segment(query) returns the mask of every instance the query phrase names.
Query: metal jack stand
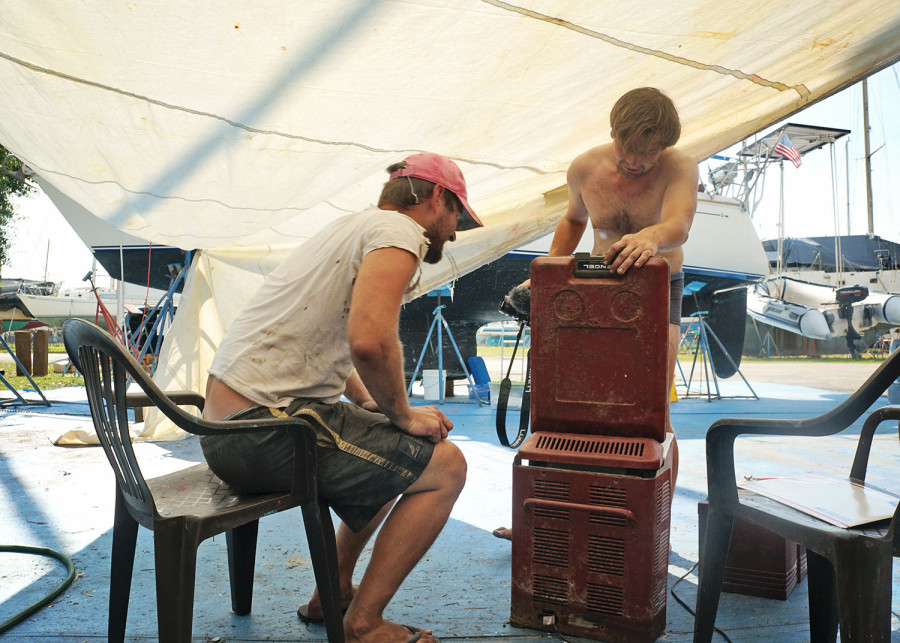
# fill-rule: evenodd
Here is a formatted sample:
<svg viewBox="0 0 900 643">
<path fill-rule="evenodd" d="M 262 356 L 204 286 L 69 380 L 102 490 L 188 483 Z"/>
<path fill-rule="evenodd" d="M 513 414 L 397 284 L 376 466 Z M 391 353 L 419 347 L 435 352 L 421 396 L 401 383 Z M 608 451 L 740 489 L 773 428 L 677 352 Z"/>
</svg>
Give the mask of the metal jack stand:
<svg viewBox="0 0 900 643">
<path fill-rule="evenodd" d="M 149 354 L 153 357 L 150 368 L 151 377 L 155 372 L 158 364 L 158 358 L 164 333 L 173 322 L 175 311 L 174 298 L 178 288 L 185 279 L 190 268 L 192 257 L 191 251 L 186 251 L 184 264 L 168 264 L 170 283 L 167 291 L 153 308 L 146 311 L 137 330 L 130 334 L 127 345 L 140 363 L 144 363 L 145 355 Z"/>
<path fill-rule="evenodd" d="M 772 337 L 771 332 L 767 330 L 759 352 L 759 356 L 765 355 L 766 358 L 769 358 L 772 350 L 780 357 L 781 355 L 776 343 Z"/>
<path fill-rule="evenodd" d="M 706 383 L 706 393 L 707 401 L 714 399 L 734 398 L 759 399 L 750 385 L 706 321 L 707 311 L 699 311 L 691 315 L 693 319 L 684 336 L 689 336 L 692 327 L 696 324 L 698 338 L 694 352 L 690 375 L 685 384 L 686 391 L 683 397 L 702 397 L 704 394 L 702 390 L 691 392 L 691 386 L 698 357 L 701 358 L 702 368 Z M 749 389 L 752 395 L 737 395 L 723 396 L 719 388 L 718 380 L 712 360 L 709 341 L 710 336 L 714 340 L 723 354 Z M 710 379 L 716 389 L 714 395 L 710 387 Z M 682 370 L 682 377 L 684 380 L 684 374 Z"/>
<path fill-rule="evenodd" d="M 39 405 L 50 406 L 52 405 L 35 382 L 30 374 L 17 357 L 4 338 L 0 334 L 0 341 L 3 347 L 12 358 L 17 366 L 25 375 L 43 401 L 30 401 L 24 398 L 14 386 L 0 373 L 0 382 L 8 388 L 15 396 L 17 400 L 0 400 L 0 407 L 19 404 L 26 406 L 31 405 Z"/>
<path fill-rule="evenodd" d="M 448 325 L 441 312 L 445 305 L 438 305 L 433 312 L 434 318 L 427 335 L 419 358 L 409 384 L 407 394 L 411 396 L 412 388 L 420 369 L 433 332 L 437 328 L 438 383 L 439 387 L 439 404 L 444 404 L 443 360 L 442 332 L 444 328 L 469 384 L 470 390 L 475 391 L 474 381 L 466 366 Z M 475 399 L 479 407 L 483 404 L 476 391 Z"/>
</svg>

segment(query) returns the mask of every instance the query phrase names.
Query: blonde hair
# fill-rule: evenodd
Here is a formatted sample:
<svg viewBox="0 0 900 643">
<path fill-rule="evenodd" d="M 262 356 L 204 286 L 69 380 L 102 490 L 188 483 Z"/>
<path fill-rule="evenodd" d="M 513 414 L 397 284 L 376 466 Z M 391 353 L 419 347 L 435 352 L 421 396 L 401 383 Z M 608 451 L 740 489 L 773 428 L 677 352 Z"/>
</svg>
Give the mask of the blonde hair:
<svg viewBox="0 0 900 643">
<path fill-rule="evenodd" d="M 610 113 L 610 123 L 613 137 L 626 152 L 639 152 L 648 146 L 658 145 L 662 148 L 672 147 L 680 139 L 681 127 L 679 116 L 673 102 L 660 90 L 650 87 L 644 87 L 629 91 L 617 100 Z"/>
</svg>

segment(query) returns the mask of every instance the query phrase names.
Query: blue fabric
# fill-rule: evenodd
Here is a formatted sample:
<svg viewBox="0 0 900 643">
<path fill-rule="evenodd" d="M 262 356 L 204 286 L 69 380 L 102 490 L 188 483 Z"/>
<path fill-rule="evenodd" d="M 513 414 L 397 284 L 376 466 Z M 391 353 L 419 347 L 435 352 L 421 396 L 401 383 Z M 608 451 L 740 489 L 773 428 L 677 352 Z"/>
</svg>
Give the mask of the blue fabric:
<svg viewBox="0 0 900 643">
<path fill-rule="evenodd" d="M 479 356 L 472 356 L 467 359 L 467 366 L 474 380 L 476 385 L 483 385 L 489 383 L 491 380 L 485 364 L 483 358 Z"/>
</svg>

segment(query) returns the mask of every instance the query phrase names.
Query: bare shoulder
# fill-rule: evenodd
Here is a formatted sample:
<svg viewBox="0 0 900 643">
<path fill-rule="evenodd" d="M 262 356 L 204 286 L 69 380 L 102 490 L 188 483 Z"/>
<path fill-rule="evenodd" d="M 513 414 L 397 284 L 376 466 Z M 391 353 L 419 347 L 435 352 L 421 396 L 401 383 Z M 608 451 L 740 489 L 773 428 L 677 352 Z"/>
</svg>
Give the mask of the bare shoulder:
<svg viewBox="0 0 900 643">
<path fill-rule="evenodd" d="M 684 152 L 676 148 L 668 148 L 660 155 L 660 167 L 670 178 L 670 180 L 687 179 L 694 180 L 698 175 L 697 162 L 690 156 Z"/>
<path fill-rule="evenodd" d="M 604 160 L 611 158 L 612 150 L 612 144 L 606 144 L 589 149 L 576 157 L 570 165 L 568 172 L 568 179 L 584 177 L 592 171 L 596 169 L 602 164 Z"/>
</svg>

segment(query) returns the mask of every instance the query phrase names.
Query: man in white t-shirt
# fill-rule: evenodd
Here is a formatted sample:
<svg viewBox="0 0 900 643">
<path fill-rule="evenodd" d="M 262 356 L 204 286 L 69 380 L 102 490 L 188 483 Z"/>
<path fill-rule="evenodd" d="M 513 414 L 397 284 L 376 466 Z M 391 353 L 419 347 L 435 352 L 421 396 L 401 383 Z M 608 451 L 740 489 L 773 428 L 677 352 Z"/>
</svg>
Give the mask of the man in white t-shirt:
<svg viewBox="0 0 900 643">
<path fill-rule="evenodd" d="M 454 162 L 437 154 L 419 152 L 392 166 L 377 206 L 341 218 L 300 246 L 270 275 L 226 333 L 210 368 L 204 417 L 211 420 L 296 416 L 307 418 L 317 432 L 319 491 L 342 520 L 337 532 L 339 567 L 347 641 L 432 640 L 431 633 L 385 621 L 381 614 L 398 587 L 440 533 L 465 483 L 466 463 L 459 449 L 446 439 L 453 423 L 435 406 L 409 406 L 398 331 L 399 310 L 418 281 L 420 261 L 439 262 L 445 242 L 455 240 L 456 231 L 482 225 L 468 204 L 464 177 Z M 233 486 L 253 493 L 290 488 L 292 447 L 282 433 L 201 437 L 203 451 L 213 471 Z M 357 589 L 352 583 L 353 571 L 364 546 L 383 520 L 369 563 Z M 321 605 L 317 593 L 297 613 L 306 622 L 322 620 Z"/>
</svg>

